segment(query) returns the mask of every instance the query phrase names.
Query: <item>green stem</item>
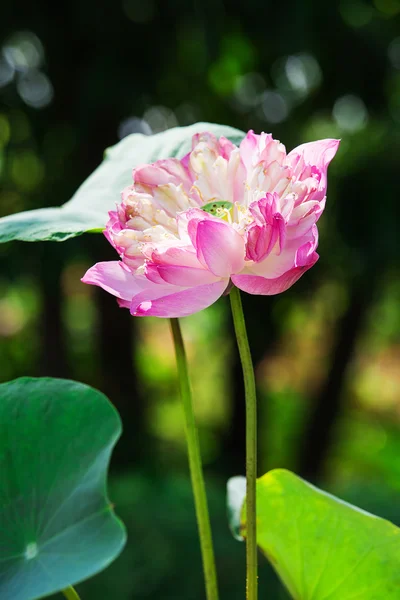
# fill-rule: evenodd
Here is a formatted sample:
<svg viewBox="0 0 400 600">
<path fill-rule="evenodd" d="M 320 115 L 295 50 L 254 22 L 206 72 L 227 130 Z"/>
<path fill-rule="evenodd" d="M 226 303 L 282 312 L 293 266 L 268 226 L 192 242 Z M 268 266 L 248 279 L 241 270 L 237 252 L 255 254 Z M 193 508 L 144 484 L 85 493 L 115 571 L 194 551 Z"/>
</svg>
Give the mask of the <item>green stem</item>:
<svg viewBox="0 0 400 600">
<path fill-rule="evenodd" d="M 64 595 L 67 600 L 80 600 L 80 598 L 78 594 L 75 589 L 71 586 L 63 590 L 62 591 L 63 596 Z"/>
<path fill-rule="evenodd" d="M 203 475 L 198 437 L 193 407 L 186 355 L 179 320 L 171 317 L 170 322 L 174 342 L 178 373 L 181 398 L 183 407 L 191 480 L 194 497 L 195 506 L 200 542 L 205 580 L 207 600 L 218 600 L 217 580 L 211 530 Z"/>
<path fill-rule="evenodd" d="M 256 393 L 254 372 L 247 334 L 239 288 L 233 287 L 230 294 L 231 307 L 235 331 L 242 367 L 244 379 L 246 406 L 246 516 L 247 521 L 246 532 L 247 597 L 248 600 L 257 600 L 257 552 L 256 529 L 256 488 L 257 466 L 257 412 Z"/>
</svg>

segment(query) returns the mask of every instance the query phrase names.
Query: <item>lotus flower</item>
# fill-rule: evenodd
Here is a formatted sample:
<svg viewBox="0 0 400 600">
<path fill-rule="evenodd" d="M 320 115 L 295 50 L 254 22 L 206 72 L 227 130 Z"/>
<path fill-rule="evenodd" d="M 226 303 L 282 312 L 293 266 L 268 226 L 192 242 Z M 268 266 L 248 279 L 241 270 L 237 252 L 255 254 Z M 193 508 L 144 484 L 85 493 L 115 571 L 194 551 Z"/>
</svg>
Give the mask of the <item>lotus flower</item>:
<svg viewBox="0 0 400 600">
<path fill-rule="evenodd" d="M 295 283 L 319 258 L 316 249 L 318 241 L 317 221 L 326 205 L 327 169 L 338 148 L 339 140 L 329 139 L 303 144 L 287 154 L 284 145 L 267 134 L 256 135 L 250 130 L 238 148 L 225 138 L 218 139 L 208 132 L 193 135 L 192 150 L 182 160 L 171 158 L 133 169 L 133 184 L 122 192 L 122 202 L 115 211 L 110 212 L 105 234 L 120 256 L 120 261 L 99 262 L 88 270 L 82 281 L 89 284 L 97 285 L 117 297 L 120 306 L 128 308 L 133 316 L 179 317 L 190 315 L 213 304 L 232 284 L 251 294 L 271 295 L 283 292 Z"/>
</svg>

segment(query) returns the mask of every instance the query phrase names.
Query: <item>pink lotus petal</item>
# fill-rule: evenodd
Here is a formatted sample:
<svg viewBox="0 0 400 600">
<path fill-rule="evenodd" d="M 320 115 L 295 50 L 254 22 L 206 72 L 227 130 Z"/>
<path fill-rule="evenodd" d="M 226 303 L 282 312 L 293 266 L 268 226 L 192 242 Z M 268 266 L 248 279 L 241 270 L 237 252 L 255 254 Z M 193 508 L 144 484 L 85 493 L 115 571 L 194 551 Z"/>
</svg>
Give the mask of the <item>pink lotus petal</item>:
<svg viewBox="0 0 400 600">
<path fill-rule="evenodd" d="M 305 257 L 309 255 L 316 249 L 318 242 L 318 232 L 317 228 L 314 224 L 307 234 L 298 239 L 287 239 L 284 249 L 280 252 L 272 251 L 264 260 L 247 267 L 253 274 L 264 277 L 268 279 L 278 278 L 295 267 L 305 265 Z"/>
<path fill-rule="evenodd" d="M 181 247 L 171 247 L 163 249 L 157 249 L 152 252 L 151 261 L 154 263 L 162 265 L 173 265 L 197 268 L 201 268 L 202 266 L 197 257 L 197 255 L 193 247 L 183 246 Z"/>
<path fill-rule="evenodd" d="M 286 156 L 286 151 L 284 146 L 278 140 L 274 140 L 271 134 L 267 134 L 263 132 L 259 135 L 250 130 L 240 145 L 240 154 L 249 176 L 257 165 L 262 165 L 263 170 L 275 162 L 278 170 L 283 166 Z"/>
<path fill-rule="evenodd" d="M 232 153 L 237 148 L 231 141 L 226 138 L 222 136 L 219 140 L 219 149 L 221 154 L 225 159 L 229 160 L 230 157 Z"/>
<path fill-rule="evenodd" d="M 158 276 L 161 280 L 160 283 L 167 283 L 183 287 L 191 287 L 218 282 L 220 279 L 204 268 L 194 268 L 185 266 L 169 265 L 162 265 L 148 264 L 146 267 L 146 276 L 153 280 L 151 276 L 147 275 L 151 272 L 156 272 Z"/>
<path fill-rule="evenodd" d="M 119 298 L 117 298 L 117 302 L 120 308 L 125 308 L 130 309 L 131 301 L 127 300 L 123 300 Z"/>
<path fill-rule="evenodd" d="M 231 277 L 233 283 L 240 289 L 250 294 L 259 295 L 273 295 L 281 293 L 285 291 L 289 288 L 310 268 L 315 264 L 319 257 L 315 252 L 312 256 L 308 265 L 301 267 L 296 267 L 286 272 L 279 277 L 272 279 L 267 279 L 261 276 L 247 275 L 235 275 Z"/>
<path fill-rule="evenodd" d="M 246 260 L 251 260 L 257 262 L 261 261 L 270 253 L 278 238 L 279 230 L 276 226 L 267 224 L 262 226 L 253 224 L 247 231 L 246 248 Z"/>
<path fill-rule="evenodd" d="M 123 224 L 121 222 L 121 210 L 119 207 L 117 211 L 109 211 L 108 216 L 109 214 L 109 219 L 103 232 L 104 235 L 110 244 L 118 251 L 116 243 L 114 238 L 121 232 L 123 228 Z"/>
<path fill-rule="evenodd" d="M 209 202 L 229 199 L 230 202 L 242 201 L 245 188 L 246 170 L 240 156 L 239 149 L 223 139 L 212 144 L 200 141 L 191 152 L 189 166 L 189 171 L 193 180 L 193 186 L 190 192 L 199 206 Z"/>
<path fill-rule="evenodd" d="M 168 159 L 160 160 L 153 164 L 140 166 L 133 170 L 133 178 L 135 183 L 138 183 L 146 186 L 155 187 L 172 183 L 176 185 L 183 184 L 185 189 L 189 189 L 191 184 L 188 173 L 180 160 L 172 158 Z"/>
<path fill-rule="evenodd" d="M 311 230 L 317 219 L 317 214 L 315 211 L 310 214 L 304 218 L 300 219 L 297 225 L 291 226 L 291 223 L 286 229 L 287 240 L 299 239 L 305 236 Z"/>
<path fill-rule="evenodd" d="M 84 283 L 98 286 L 115 296 L 124 300 L 129 300 L 142 289 L 139 281 L 130 270 L 121 261 L 108 261 L 98 263 L 89 269 L 81 280 Z"/>
<path fill-rule="evenodd" d="M 233 150 L 237 148 L 233 143 L 223 136 L 217 139 L 215 135 L 209 132 L 204 132 L 193 135 L 192 140 L 192 150 L 194 150 L 199 143 L 203 143 L 209 147 L 212 151 L 226 159 L 229 160 L 231 154 Z"/>
<path fill-rule="evenodd" d="M 206 308 L 215 302 L 224 292 L 228 284 L 228 280 L 221 280 L 216 283 L 194 287 L 172 293 L 164 289 L 164 295 L 153 299 L 149 298 L 149 294 L 143 293 L 138 295 L 132 300 L 131 309 L 131 314 L 135 316 L 152 316 L 166 318 L 174 318 L 187 316 Z"/>
<path fill-rule="evenodd" d="M 319 140 L 302 144 L 293 149 L 287 156 L 298 155 L 303 156 L 305 163 L 312 166 L 317 166 L 320 171 L 327 167 L 336 154 L 341 140 L 326 138 L 328 139 Z"/>
<path fill-rule="evenodd" d="M 296 240 L 288 240 L 284 249 L 278 253 L 276 250 L 267 255 L 264 259 L 249 266 L 250 271 L 255 274 L 268 278 L 272 278 L 279 277 L 295 266 L 295 257 L 300 243 Z"/>
<path fill-rule="evenodd" d="M 207 220 L 216 222 L 221 224 L 221 220 L 202 210 L 201 209 L 193 208 L 178 216 L 178 225 L 181 232 L 181 237 L 183 232 L 182 229 L 186 228 L 187 233 L 192 244 L 195 249 L 197 246 L 197 232 L 198 224 L 203 221 Z"/>
<path fill-rule="evenodd" d="M 246 246 L 246 259 L 258 262 L 262 260 L 271 252 L 277 241 L 279 245 L 279 254 L 284 247 L 286 238 L 286 221 L 290 216 L 294 206 L 293 198 L 285 198 L 281 200 L 277 193 L 267 193 L 265 197 L 252 203 L 249 207 L 251 213 L 259 227 L 250 226 L 247 231 Z"/>
<path fill-rule="evenodd" d="M 227 223 L 208 220 L 204 220 L 197 224 L 196 241 L 196 247 L 199 260 L 215 275 L 219 277 L 228 277 L 233 273 L 237 273 L 244 268 L 245 247 L 244 240 L 234 228 Z"/>
<path fill-rule="evenodd" d="M 240 153 L 243 161 L 248 171 L 260 162 L 260 146 L 262 151 L 268 141 L 266 138 L 266 134 L 256 135 L 253 130 L 250 130 L 242 141 L 240 145 Z M 269 137 L 272 139 L 272 136 Z"/>
<path fill-rule="evenodd" d="M 315 250 L 318 245 L 318 230 L 316 224 L 312 228 L 311 234 L 313 238 L 299 247 L 296 254 L 295 263 L 296 267 L 308 266 L 314 259 Z"/>
<path fill-rule="evenodd" d="M 331 139 L 325 139 L 317 141 L 306 143 L 299 146 L 292 150 L 288 155 L 288 160 L 296 161 L 299 157 L 303 157 L 304 161 L 307 165 L 316 166 L 320 173 L 320 178 L 318 186 L 318 191 L 313 194 L 313 200 L 320 200 L 326 195 L 327 183 L 327 170 L 330 163 L 337 151 L 341 140 Z"/>
<path fill-rule="evenodd" d="M 165 281 L 161 276 L 158 271 L 156 266 L 147 263 L 144 268 L 144 274 L 147 280 L 153 283 L 157 284 L 161 286 L 165 286 Z"/>
<path fill-rule="evenodd" d="M 192 136 L 192 150 L 194 150 L 199 143 L 204 143 L 210 146 L 211 148 L 216 149 L 218 144 L 218 142 L 216 136 L 210 132 L 199 132 L 201 133 L 197 133 Z"/>
</svg>

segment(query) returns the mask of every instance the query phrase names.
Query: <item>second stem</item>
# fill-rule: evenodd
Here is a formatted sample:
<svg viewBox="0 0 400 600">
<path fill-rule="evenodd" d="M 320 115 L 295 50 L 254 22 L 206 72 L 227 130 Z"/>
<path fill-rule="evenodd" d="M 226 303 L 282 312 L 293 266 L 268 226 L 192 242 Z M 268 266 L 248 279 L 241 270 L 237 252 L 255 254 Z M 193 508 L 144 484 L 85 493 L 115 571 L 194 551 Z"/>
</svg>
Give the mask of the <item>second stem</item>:
<svg viewBox="0 0 400 600">
<path fill-rule="evenodd" d="M 248 600 L 257 600 L 257 549 L 256 526 L 256 489 L 257 467 L 257 409 L 255 380 L 252 360 L 248 340 L 239 288 L 233 287 L 229 295 L 236 337 L 243 371 L 246 408 L 246 519 L 247 523 L 246 530 L 246 566 L 247 580 L 246 587 Z"/>
<path fill-rule="evenodd" d="M 177 318 L 171 318 L 170 322 L 174 342 L 180 389 L 184 413 L 188 452 L 190 470 L 200 542 L 205 580 L 207 600 L 218 600 L 217 580 L 215 562 L 205 485 L 203 476 L 199 444 L 192 399 L 187 362 L 179 321 Z"/>
</svg>

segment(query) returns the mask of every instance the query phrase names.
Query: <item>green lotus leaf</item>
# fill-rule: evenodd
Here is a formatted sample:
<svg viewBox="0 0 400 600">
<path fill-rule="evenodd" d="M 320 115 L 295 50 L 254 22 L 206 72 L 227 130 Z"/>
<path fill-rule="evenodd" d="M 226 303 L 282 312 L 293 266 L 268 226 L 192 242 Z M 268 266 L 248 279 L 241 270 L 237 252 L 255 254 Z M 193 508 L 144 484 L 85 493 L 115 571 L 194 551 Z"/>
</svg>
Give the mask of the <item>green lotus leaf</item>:
<svg viewBox="0 0 400 600">
<path fill-rule="evenodd" d="M 108 566 L 123 548 L 126 537 L 123 525 L 116 517 L 106 493 L 106 475 L 111 452 L 121 432 L 120 418 L 111 404 L 103 394 L 88 386 L 67 380 L 22 378 L 0 385 L 0 599 L 5 600 L 31 600 L 56 592 L 91 576 Z"/>
<path fill-rule="evenodd" d="M 289 471 L 278 469 L 269 472 L 257 481 L 257 537 L 258 545 L 278 574 L 291 595 L 296 600 L 398 600 L 400 596 L 400 529 L 388 521 L 368 513 L 318 489 Z M 246 523 L 245 506 L 243 506 L 240 531 L 246 536 Z"/>
</svg>

